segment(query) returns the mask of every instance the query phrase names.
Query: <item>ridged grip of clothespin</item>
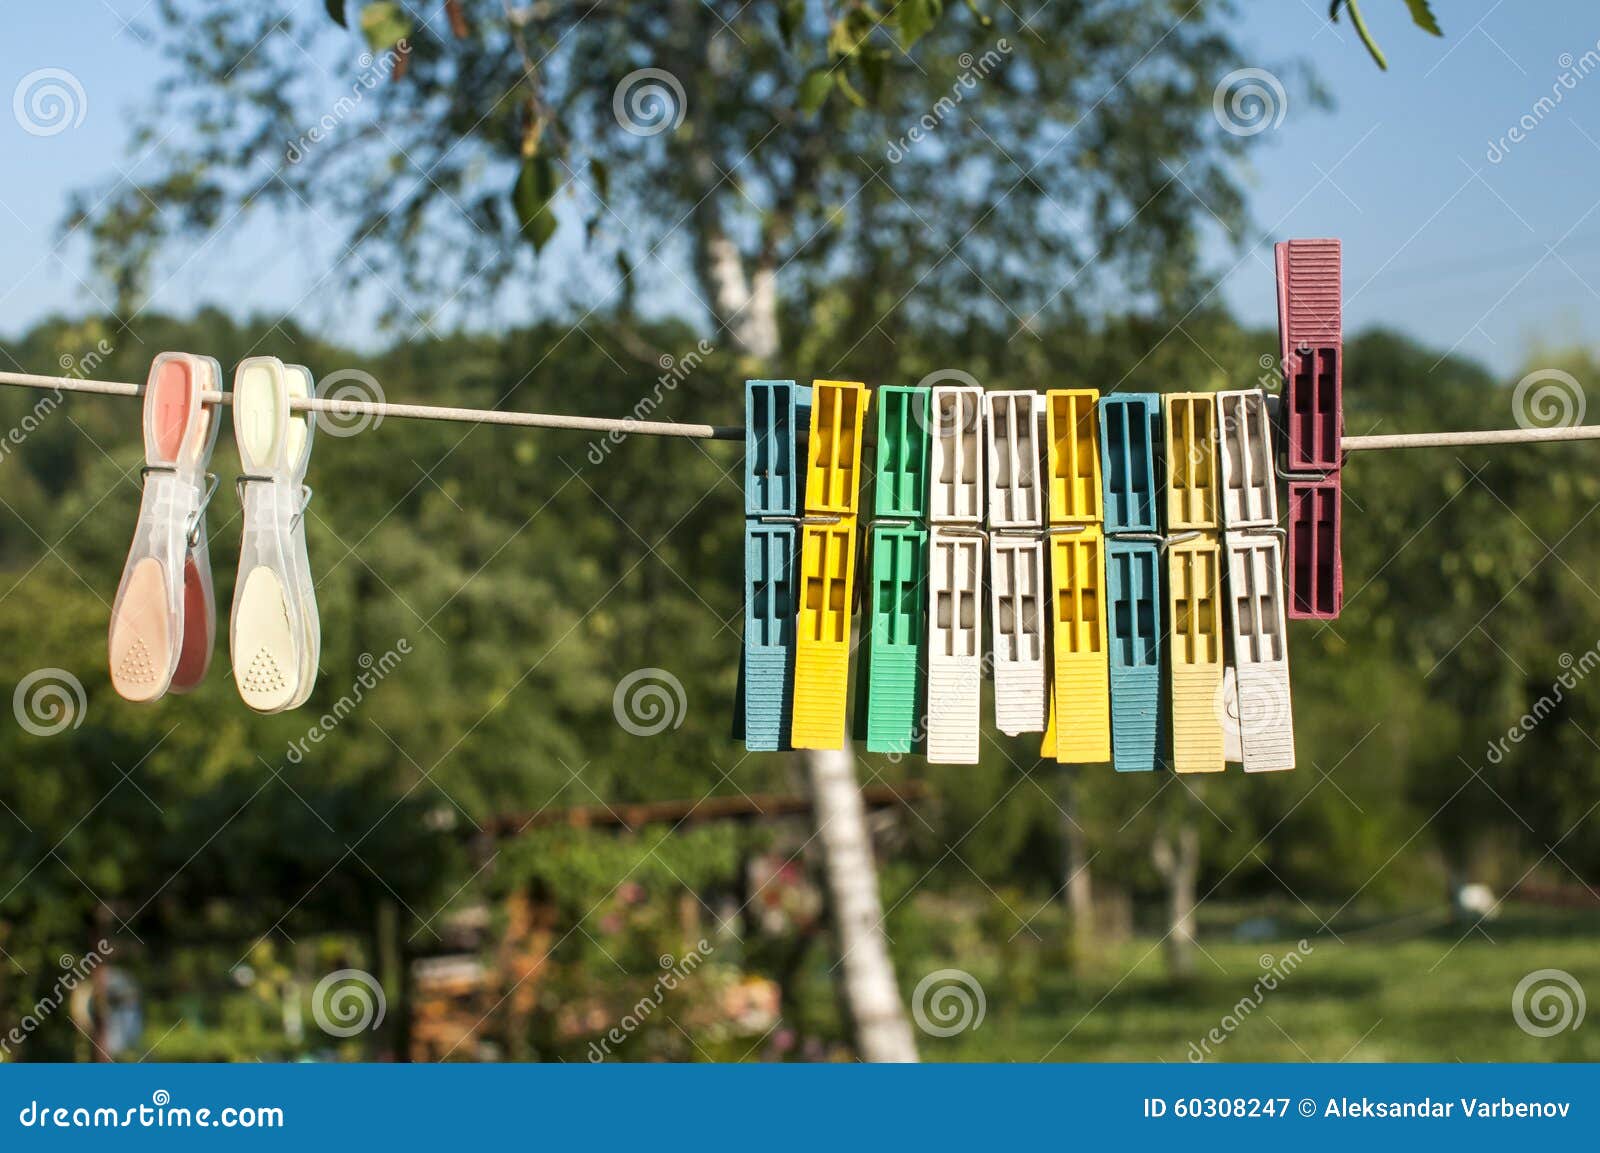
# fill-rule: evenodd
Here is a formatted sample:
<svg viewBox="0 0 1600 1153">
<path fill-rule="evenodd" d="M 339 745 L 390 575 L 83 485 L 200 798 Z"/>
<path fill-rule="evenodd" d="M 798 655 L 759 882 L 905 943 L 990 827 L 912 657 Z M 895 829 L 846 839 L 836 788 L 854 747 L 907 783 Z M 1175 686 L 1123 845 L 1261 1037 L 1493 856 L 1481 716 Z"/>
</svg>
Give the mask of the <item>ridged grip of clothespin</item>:
<svg viewBox="0 0 1600 1153">
<path fill-rule="evenodd" d="M 1166 531 L 1215 530 L 1219 527 L 1217 510 L 1216 459 L 1217 443 L 1215 399 L 1211 393 L 1177 393 L 1164 396 L 1167 490 L 1166 513 Z"/>
<path fill-rule="evenodd" d="M 1293 769 L 1295 758 L 1286 623 L 1283 601 L 1282 549 L 1276 534 L 1231 534 L 1227 540 L 1228 594 L 1235 699 L 1224 723 L 1237 733 L 1241 761 L 1247 772 Z"/>
<path fill-rule="evenodd" d="M 1342 427 L 1342 301 L 1341 246 L 1337 239 L 1301 239 L 1279 243 L 1276 247 L 1281 361 L 1284 378 L 1284 417 L 1287 433 L 1287 457 L 1290 470 L 1331 470 L 1339 468 Z"/>
<path fill-rule="evenodd" d="M 1203 533 L 1198 537 L 1168 547 L 1168 614 L 1170 619 L 1172 768 L 1179 772 L 1220 772 L 1225 768 L 1222 718 L 1220 712 L 1224 659 L 1222 556 L 1214 533 Z"/>
<path fill-rule="evenodd" d="M 1153 542 L 1112 540 L 1107 543 L 1108 624 L 1110 633 L 1110 658 L 1109 665 L 1113 767 L 1118 771 L 1151 771 L 1156 767 L 1162 735 L 1161 721 L 1163 624 L 1162 565 L 1159 545 Z"/>
<path fill-rule="evenodd" d="M 1274 471 L 1271 426 L 1265 394 L 1262 390 L 1219 391 L 1216 395 L 1216 417 L 1220 440 L 1221 518 L 1223 529 L 1230 530 L 1278 526 L 1277 477 Z"/>
<path fill-rule="evenodd" d="M 1105 587 L 1105 542 L 1098 524 L 1085 526 L 1082 531 L 1050 536 L 1051 577 L 1055 604 L 1051 623 L 1054 649 L 1053 690 L 1057 724 L 1057 760 L 1066 763 L 1102 763 L 1111 760 L 1110 688 Z"/>
<path fill-rule="evenodd" d="M 935 521 L 929 532 L 928 671 L 928 706 L 926 722 L 926 757 L 931 764 L 973 764 L 979 761 L 980 745 L 979 720 L 982 673 L 980 641 L 983 537 L 961 526 L 945 526 Z"/>
</svg>

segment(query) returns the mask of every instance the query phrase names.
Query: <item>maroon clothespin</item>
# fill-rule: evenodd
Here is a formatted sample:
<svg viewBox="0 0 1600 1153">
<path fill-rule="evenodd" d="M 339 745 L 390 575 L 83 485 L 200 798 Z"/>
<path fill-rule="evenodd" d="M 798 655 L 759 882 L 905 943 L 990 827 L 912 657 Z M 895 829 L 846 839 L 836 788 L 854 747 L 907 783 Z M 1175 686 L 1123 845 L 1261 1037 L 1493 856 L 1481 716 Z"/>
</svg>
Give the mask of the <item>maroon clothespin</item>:
<svg viewBox="0 0 1600 1153">
<path fill-rule="evenodd" d="M 1342 400 L 1342 305 L 1341 244 L 1336 238 L 1280 242 L 1276 247 L 1280 348 L 1284 384 L 1281 410 L 1287 469 L 1281 473 L 1289 482 L 1288 560 L 1290 593 L 1287 616 L 1298 619 L 1335 619 L 1342 609 L 1342 566 L 1340 547 Z"/>
</svg>

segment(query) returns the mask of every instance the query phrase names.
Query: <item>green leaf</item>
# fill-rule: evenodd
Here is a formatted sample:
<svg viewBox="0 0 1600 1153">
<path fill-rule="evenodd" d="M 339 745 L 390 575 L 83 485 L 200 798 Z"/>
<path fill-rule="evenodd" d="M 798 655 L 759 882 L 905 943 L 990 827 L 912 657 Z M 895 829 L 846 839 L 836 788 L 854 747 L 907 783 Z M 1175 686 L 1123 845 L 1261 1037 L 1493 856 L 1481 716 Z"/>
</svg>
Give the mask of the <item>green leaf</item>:
<svg viewBox="0 0 1600 1153">
<path fill-rule="evenodd" d="M 860 92 L 851 84 L 846 73 L 842 70 L 838 73 L 836 81 L 839 89 L 857 108 L 867 108 L 867 102 Z"/>
<path fill-rule="evenodd" d="M 411 35 L 413 28 L 412 20 L 400 4 L 389 0 L 378 0 L 378 2 L 370 3 L 362 10 L 360 21 L 362 31 L 371 49 L 375 52 L 388 50 Z"/>
<path fill-rule="evenodd" d="M 522 234 L 528 239 L 537 254 L 556 231 L 557 224 L 552 205 L 557 186 L 554 162 L 547 156 L 536 155 L 525 158 L 512 192 L 512 202 Z"/>
<path fill-rule="evenodd" d="M 798 104 L 802 114 L 809 115 L 816 113 L 824 103 L 834 84 L 834 74 L 832 70 L 819 68 L 808 73 L 800 83 Z"/>
<path fill-rule="evenodd" d="M 346 0 L 325 0 L 325 8 L 330 18 L 342 27 L 348 28 L 346 12 Z"/>
<path fill-rule="evenodd" d="M 943 10 L 942 0 L 902 0 L 895 10 L 901 46 L 908 50 L 920 39 L 935 26 Z"/>
<path fill-rule="evenodd" d="M 829 49 L 836 55 L 853 57 L 877 25 L 877 21 L 862 8 L 853 8 L 845 16 L 834 23 L 829 40 Z"/>
<path fill-rule="evenodd" d="M 1414 23 L 1423 30 L 1433 35 L 1442 37 L 1444 33 L 1430 7 L 1429 0 L 1405 0 Z"/>
<path fill-rule="evenodd" d="M 881 98 L 890 58 L 888 52 L 868 52 L 862 54 L 859 61 L 868 97 L 875 105 Z"/>
</svg>

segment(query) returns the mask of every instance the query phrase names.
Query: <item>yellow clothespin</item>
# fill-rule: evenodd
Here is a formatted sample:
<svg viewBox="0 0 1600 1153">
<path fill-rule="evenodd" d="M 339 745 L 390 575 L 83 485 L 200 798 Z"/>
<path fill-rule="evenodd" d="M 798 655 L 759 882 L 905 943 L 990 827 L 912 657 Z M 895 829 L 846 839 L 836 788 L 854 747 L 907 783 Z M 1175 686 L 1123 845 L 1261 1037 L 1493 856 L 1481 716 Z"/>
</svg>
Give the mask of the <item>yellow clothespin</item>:
<svg viewBox="0 0 1600 1153">
<path fill-rule="evenodd" d="M 867 389 L 860 382 L 816 381 L 813 388 L 804 507 L 791 744 L 798 749 L 840 748 L 844 744 L 850 646 L 850 623 L 855 573 L 855 551 L 862 431 L 868 403 Z"/>
<path fill-rule="evenodd" d="M 1168 544 L 1168 602 L 1171 644 L 1172 767 L 1179 772 L 1211 772 L 1224 770 L 1223 627 L 1222 559 L 1217 508 L 1217 450 L 1215 397 L 1208 393 L 1188 393 L 1165 396 L 1168 534 L 1184 538 Z"/>
<path fill-rule="evenodd" d="M 1055 718 L 1056 758 L 1064 763 L 1102 763 L 1111 760 L 1109 668 L 1104 595 L 1105 571 L 1097 389 L 1050 390 L 1046 395 L 1052 611 L 1054 665 L 1051 706 Z"/>
</svg>

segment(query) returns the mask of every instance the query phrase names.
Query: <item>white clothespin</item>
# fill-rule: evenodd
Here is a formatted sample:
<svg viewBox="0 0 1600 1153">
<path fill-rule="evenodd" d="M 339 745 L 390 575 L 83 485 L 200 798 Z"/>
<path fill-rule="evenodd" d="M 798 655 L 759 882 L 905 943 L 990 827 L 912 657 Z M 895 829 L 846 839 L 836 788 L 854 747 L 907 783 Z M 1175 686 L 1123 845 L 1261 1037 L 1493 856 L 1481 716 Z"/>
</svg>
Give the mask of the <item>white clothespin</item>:
<svg viewBox="0 0 1600 1153">
<path fill-rule="evenodd" d="M 300 598 L 305 644 L 301 669 L 301 687 L 290 707 L 298 707 L 308 699 L 316 680 L 320 655 L 320 621 L 305 535 L 305 512 L 311 497 L 311 489 L 304 484 L 310 460 L 315 422 L 310 413 L 291 411 L 289 447 L 290 462 L 301 497 L 300 511 L 293 521 L 292 540 L 295 564 L 296 590 Z M 316 396 L 316 382 L 308 367 L 300 365 L 285 365 L 291 398 L 309 399 Z"/>
<path fill-rule="evenodd" d="M 271 713 L 291 707 L 300 700 L 310 640 L 306 625 L 301 573 L 293 541 L 304 505 L 298 461 L 308 452 L 309 421 L 298 428 L 290 415 L 291 382 L 299 377 L 274 357 L 254 357 L 241 362 L 236 369 L 233 393 L 234 430 L 243 472 L 237 483 L 244 513 L 240 561 L 231 618 L 230 646 L 236 684 L 244 701 L 257 711 Z"/>
<path fill-rule="evenodd" d="M 1237 736 L 1237 753 L 1229 747 L 1224 756 L 1241 761 L 1246 772 L 1293 769 L 1295 758 L 1285 611 L 1283 601 L 1282 546 L 1276 533 L 1229 533 L 1225 541 L 1229 586 L 1227 623 L 1232 641 L 1231 679 L 1235 696 L 1230 708 L 1226 701 L 1229 680 L 1224 674 L 1224 744 L 1231 746 Z"/>
<path fill-rule="evenodd" d="M 981 437 L 983 390 L 975 386 L 934 386 L 931 394 L 932 420 L 929 517 L 930 527 L 928 698 L 926 752 L 929 763 L 973 764 L 979 761 L 979 723 L 982 671 L 982 611 L 984 487 Z"/>
<path fill-rule="evenodd" d="M 1217 425 L 1220 442 L 1221 512 L 1228 580 L 1229 664 L 1225 670 L 1219 706 L 1223 719 L 1225 759 L 1242 763 L 1247 771 L 1291 769 L 1295 762 L 1283 586 L 1283 547 L 1280 537 L 1270 424 L 1265 395 L 1260 389 L 1218 392 Z"/>
<path fill-rule="evenodd" d="M 1269 416 L 1264 391 L 1258 390 L 1217 392 L 1217 425 L 1221 442 L 1221 503 L 1222 526 L 1225 531 L 1260 527 L 1275 528 L 1279 519 Z"/>
<path fill-rule="evenodd" d="M 215 413 L 204 406 L 202 392 L 215 386 L 220 370 L 214 361 L 184 353 L 167 352 L 155 357 L 148 377 L 142 416 L 146 460 L 143 493 L 136 530 L 112 610 L 108 641 L 112 687 L 130 701 L 153 701 L 168 692 L 183 665 L 183 688 L 192 687 L 203 676 L 209 655 L 209 567 L 197 568 L 202 554 L 205 469 L 215 437 Z M 192 561 L 196 569 L 192 588 L 188 576 Z"/>
<path fill-rule="evenodd" d="M 1045 582 L 1044 491 L 1040 483 L 1040 430 L 1044 409 L 1042 395 L 1028 390 L 985 393 L 990 584 L 993 625 L 992 654 L 997 726 L 1008 735 L 1044 731 L 1047 718 L 1047 684 L 1045 658 L 1048 587 Z"/>
</svg>

